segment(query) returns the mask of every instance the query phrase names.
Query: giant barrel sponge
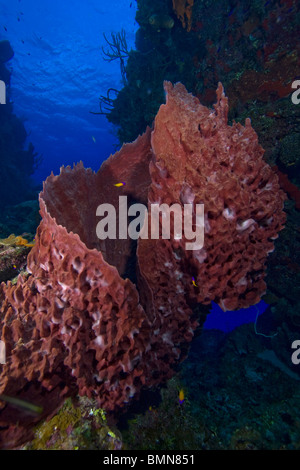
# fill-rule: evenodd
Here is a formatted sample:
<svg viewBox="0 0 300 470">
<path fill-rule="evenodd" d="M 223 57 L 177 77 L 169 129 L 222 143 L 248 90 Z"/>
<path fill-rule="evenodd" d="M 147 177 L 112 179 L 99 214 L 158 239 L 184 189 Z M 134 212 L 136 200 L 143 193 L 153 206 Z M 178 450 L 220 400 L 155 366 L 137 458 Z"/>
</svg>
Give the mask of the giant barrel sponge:
<svg viewBox="0 0 300 470">
<path fill-rule="evenodd" d="M 284 226 L 285 218 L 283 207 L 285 195 L 279 186 L 278 177 L 263 159 L 263 152 L 249 119 L 244 126 L 235 123 L 230 127 L 227 122 L 228 104 L 220 83 L 217 91 L 217 102 L 212 109 L 206 108 L 179 83 L 175 85 L 165 82 L 167 101 L 159 109 L 152 132 L 149 128 L 134 142 L 123 146 L 121 150 L 104 162 L 97 173 L 78 165 L 61 169 L 60 175 L 48 177 L 39 198 L 42 220 L 37 230 L 35 246 L 28 255 L 28 277 L 20 276 L 16 285 L 1 283 L 0 300 L 1 339 L 6 344 L 6 363 L 0 366 L 0 394 L 25 400 L 42 407 L 44 412 L 33 418 L 5 401 L 0 401 L 0 442 L 2 447 L 13 447 L 29 439 L 29 431 L 35 422 L 55 412 L 67 396 L 79 394 L 97 399 L 100 406 L 108 410 L 120 410 L 145 387 L 151 387 L 164 381 L 174 373 L 174 366 L 185 357 L 196 327 L 206 318 L 197 318 L 195 306 L 215 301 L 225 310 L 244 308 L 259 302 L 266 289 L 264 280 L 267 256 L 274 248 L 273 241 Z M 96 233 L 97 220 L 96 211 L 99 204 L 110 203 L 118 210 L 119 195 L 126 195 L 129 200 L 150 206 L 154 204 L 204 204 L 204 246 L 198 250 L 185 250 L 185 238 L 155 239 L 139 239 L 135 244 L 131 239 L 100 240 Z M 123 186 L 114 186 L 119 181 L 126 182 Z"/>
</svg>

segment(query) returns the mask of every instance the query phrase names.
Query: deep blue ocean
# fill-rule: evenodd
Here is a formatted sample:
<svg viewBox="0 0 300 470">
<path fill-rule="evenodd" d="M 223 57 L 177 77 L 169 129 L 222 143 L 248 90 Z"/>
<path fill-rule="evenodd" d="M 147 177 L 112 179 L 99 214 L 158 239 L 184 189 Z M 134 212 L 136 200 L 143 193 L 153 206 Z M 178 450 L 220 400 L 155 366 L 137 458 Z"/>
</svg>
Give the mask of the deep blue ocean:
<svg viewBox="0 0 300 470">
<path fill-rule="evenodd" d="M 8 2 L 0 1 L 0 40 L 9 39 L 15 53 L 9 64 L 12 70 L 11 87 L 11 98 L 14 103 L 14 111 L 19 116 L 24 117 L 29 140 L 34 143 L 36 151 L 44 156 L 42 162 L 33 177 L 38 181 L 43 181 L 52 171 L 57 175 L 62 165 L 69 165 L 82 160 L 85 166 L 97 171 L 101 164 L 110 154 L 115 152 L 118 142 L 114 134 L 114 130 L 104 116 L 94 115 L 89 111 L 99 112 L 99 96 L 105 94 L 108 88 L 120 88 L 121 82 L 120 68 L 117 62 L 107 62 L 103 60 L 101 47 L 105 46 L 104 34 L 109 35 L 111 31 L 126 28 L 128 47 L 133 48 L 137 25 L 135 21 L 136 3 L 132 2 L 131 9 L 127 0 L 110 2 L 96 1 L 47 1 L 37 2 L 33 0 L 25 1 L 13 0 Z"/>
</svg>

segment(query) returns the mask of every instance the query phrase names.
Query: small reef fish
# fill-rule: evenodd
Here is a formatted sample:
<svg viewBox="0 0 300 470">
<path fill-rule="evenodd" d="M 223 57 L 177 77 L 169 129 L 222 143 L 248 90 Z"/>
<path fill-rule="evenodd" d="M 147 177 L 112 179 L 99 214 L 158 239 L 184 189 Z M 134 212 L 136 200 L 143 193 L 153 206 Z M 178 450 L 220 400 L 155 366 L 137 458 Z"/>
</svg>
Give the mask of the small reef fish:
<svg viewBox="0 0 300 470">
<path fill-rule="evenodd" d="M 92 139 L 95 144 L 96 142 L 96 140 L 94 136 L 92 136 Z"/>
<path fill-rule="evenodd" d="M 126 185 L 126 183 L 125 182 L 122 182 L 114 184 L 115 187 L 121 187 Z"/>
<path fill-rule="evenodd" d="M 153 407 L 150 405 L 148 409 L 150 413 L 157 414 L 157 409 L 154 407 Z"/>
<path fill-rule="evenodd" d="M 159 32 L 163 29 L 172 29 L 174 25 L 174 19 L 167 15 L 163 14 L 154 14 L 150 16 L 149 20 L 149 24 L 155 29 Z"/>
<path fill-rule="evenodd" d="M 196 287 L 198 287 L 195 281 L 195 279 L 193 276 L 192 281 L 193 285 Z"/>
<path fill-rule="evenodd" d="M 14 406 L 20 407 L 27 411 L 31 412 L 35 415 L 41 414 L 43 410 L 43 408 L 21 399 L 14 397 L 9 396 L 2 394 L 0 394 L 0 401 L 4 401 Z"/>
<path fill-rule="evenodd" d="M 184 390 L 182 389 L 180 389 L 178 397 L 179 401 L 180 405 L 181 404 L 183 403 L 185 398 L 184 395 Z"/>
</svg>

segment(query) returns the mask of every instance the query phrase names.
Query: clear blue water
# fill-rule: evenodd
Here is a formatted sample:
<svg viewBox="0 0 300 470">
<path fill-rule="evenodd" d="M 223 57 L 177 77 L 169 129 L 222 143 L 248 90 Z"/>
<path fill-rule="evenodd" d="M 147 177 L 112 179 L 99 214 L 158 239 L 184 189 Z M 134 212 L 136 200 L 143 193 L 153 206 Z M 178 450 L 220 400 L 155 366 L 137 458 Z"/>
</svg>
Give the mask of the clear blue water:
<svg viewBox="0 0 300 470">
<path fill-rule="evenodd" d="M 113 129 L 104 116 L 91 114 L 90 111 L 99 112 L 99 95 L 105 95 L 109 87 L 118 89 L 122 87 L 119 63 L 104 61 L 101 48 L 105 43 L 103 33 L 109 37 L 111 32 L 117 32 L 124 28 L 126 32 L 128 46 L 133 48 L 137 26 L 135 22 L 136 2 L 129 8 L 129 0 L 113 0 L 109 2 L 91 0 L 82 2 L 78 0 L 43 0 L 39 3 L 35 0 L 11 0 L 0 2 L 0 40 L 9 39 L 15 53 L 8 65 L 13 71 L 11 79 L 11 97 L 16 115 L 25 119 L 25 127 L 29 134 L 28 141 L 33 142 L 36 151 L 44 156 L 42 163 L 34 176 L 37 181 L 44 180 L 52 171 L 57 174 L 61 165 L 71 165 L 82 160 L 85 166 L 98 170 L 100 165 L 110 154 L 115 152 L 118 142 Z"/>
</svg>

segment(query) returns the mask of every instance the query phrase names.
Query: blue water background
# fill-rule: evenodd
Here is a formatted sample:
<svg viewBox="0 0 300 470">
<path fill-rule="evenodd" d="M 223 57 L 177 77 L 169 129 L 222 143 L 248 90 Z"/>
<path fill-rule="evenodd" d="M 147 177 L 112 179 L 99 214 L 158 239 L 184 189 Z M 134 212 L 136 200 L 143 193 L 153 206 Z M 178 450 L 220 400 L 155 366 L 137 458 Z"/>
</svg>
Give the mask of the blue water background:
<svg viewBox="0 0 300 470">
<path fill-rule="evenodd" d="M 111 32 L 118 33 L 123 27 L 126 31 L 128 48 L 134 48 L 135 32 L 138 26 L 135 22 L 136 1 L 114 0 L 108 2 L 96 0 L 81 1 L 77 0 L 20 0 L 2 1 L 0 3 L 0 40 L 8 39 L 13 47 L 15 54 L 9 65 L 12 70 L 11 87 L 11 99 L 14 103 L 14 110 L 17 116 L 26 118 L 25 126 L 29 135 L 28 140 L 33 143 L 36 151 L 43 156 L 43 161 L 34 176 L 37 182 L 44 180 L 52 171 L 57 175 L 61 166 L 75 163 L 82 160 L 85 166 L 98 170 L 100 165 L 110 154 L 115 152 L 118 142 L 113 128 L 104 116 L 91 114 L 90 111 L 99 112 L 99 95 L 106 95 L 108 88 L 122 89 L 120 69 L 118 61 L 107 63 L 103 58 L 101 47 L 106 45 L 103 33 L 109 38 Z"/>
</svg>

